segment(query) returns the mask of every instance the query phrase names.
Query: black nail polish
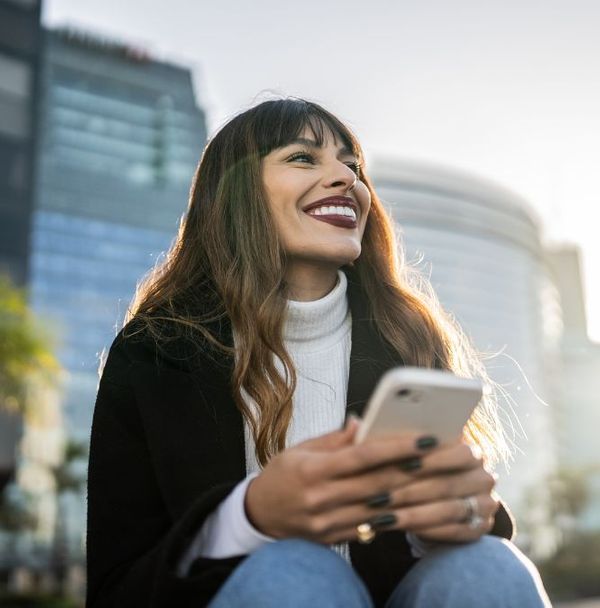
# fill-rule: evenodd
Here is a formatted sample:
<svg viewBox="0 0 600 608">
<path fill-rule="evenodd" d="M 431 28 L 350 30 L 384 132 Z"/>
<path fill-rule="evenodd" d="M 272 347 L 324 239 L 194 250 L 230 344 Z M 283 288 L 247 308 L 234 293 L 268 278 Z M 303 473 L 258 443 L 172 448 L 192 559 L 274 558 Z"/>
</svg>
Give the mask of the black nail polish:
<svg viewBox="0 0 600 608">
<path fill-rule="evenodd" d="M 385 514 L 379 515 L 367 520 L 373 529 L 378 529 L 389 526 L 395 524 L 397 520 L 396 516 L 392 513 Z"/>
<path fill-rule="evenodd" d="M 398 464 L 399 468 L 404 471 L 413 471 L 421 468 L 422 464 L 420 457 L 414 457 L 401 460 Z"/>
<path fill-rule="evenodd" d="M 416 447 L 421 450 L 432 449 L 438 445 L 438 441 L 436 437 L 430 436 L 424 436 L 419 438 L 416 442 Z"/>
<path fill-rule="evenodd" d="M 375 495 L 371 497 L 367 500 L 366 505 L 371 508 L 375 508 L 382 507 L 389 505 L 391 501 L 391 497 L 389 493 L 386 492 L 381 494 Z"/>
</svg>

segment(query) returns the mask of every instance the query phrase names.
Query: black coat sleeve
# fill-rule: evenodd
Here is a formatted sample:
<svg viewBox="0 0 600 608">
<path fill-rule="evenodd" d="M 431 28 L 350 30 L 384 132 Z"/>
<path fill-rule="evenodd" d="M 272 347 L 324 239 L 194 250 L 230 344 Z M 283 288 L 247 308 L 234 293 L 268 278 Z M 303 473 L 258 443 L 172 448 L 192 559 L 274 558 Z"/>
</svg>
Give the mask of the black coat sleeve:
<svg viewBox="0 0 600 608">
<path fill-rule="evenodd" d="M 205 519 L 235 486 L 235 482 L 220 484 L 199 495 L 193 504 L 175 521 L 170 516 L 159 490 L 134 393 L 129 377 L 132 364 L 118 339 L 110 351 L 99 386 L 92 424 L 88 478 L 87 567 L 88 579 L 87 608 L 178 607 L 205 605 L 244 556 L 221 559 L 196 559 L 188 577 L 178 578 L 176 567 L 185 550 Z"/>
</svg>

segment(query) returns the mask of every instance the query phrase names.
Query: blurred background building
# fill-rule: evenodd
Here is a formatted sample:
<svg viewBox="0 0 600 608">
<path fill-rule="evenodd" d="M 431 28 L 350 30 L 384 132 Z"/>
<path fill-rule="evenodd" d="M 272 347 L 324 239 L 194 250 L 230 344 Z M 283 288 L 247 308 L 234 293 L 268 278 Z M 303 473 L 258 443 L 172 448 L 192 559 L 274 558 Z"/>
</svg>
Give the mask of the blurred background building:
<svg viewBox="0 0 600 608">
<path fill-rule="evenodd" d="M 0 0 L 0 225 L 2 229 L 0 241 L 0 272 L 8 272 L 16 283 L 25 284 L 28 272 L 29 238 L 33 200 L 34 168 L 34 148 L 36 133 L 37 76 L 39 67 L 41 46 L 40 3 L 36 0 Z"/>
<path fill-rule="evenodd" d="M 486 368 L 491 377 L 502 389 L 500 400 L 501 416 L 513 446 L 515 458 L 508 471 L 500 470 L 499 492 L 517 515 L 532 506 L 521 504 L 526 490 L 550 474 L 556 467 L 556 445 L 553 414 L 557 404 L 554 392 L 555 375 L 560 366 L 559 340 L 562 327 L 559 295 L 552 282 L 540 237 L 541 226 L 524 201 L 506 189 L 482 179 L 443 167 L 412 162 L 395 162 L 383 159 L 374 165 L 373 174 L 378 193 L 400 226 L 407 255 L 428 276 L 443 306 L 453 314 L 479 350 L 487 355 Z M 552 537 L 546 535 L 548 518 L 541 496 L 536 545 L 548 543 L 548 551 L 553 545 Z"/>
<path fill-rule="evenodd" d="M 35 0 L 0 0 L 0 274 L 6 274 L 18 285 L 26 284 L 28 272 L 30 228 L 33 202 L 34 158 L 36 125 L 37 86 L 41 47 L 40 4 Z M 17 444 L 22 432 L 22 421 L 20 416 L 8 413 L 0 406 L 0 494 L 14 474 Z"/>
<path fill-rule="evenodd" d="M 581 269 L 579 249 L 569 246 L 554 247 L 547 254 L 555 282 L 561 295 L 564 329 L 561 340 L 561 350 L 563 371 L 562 380 L 557 392 L 557 420 L 558 456 L 561 465 L 568 470 L 583 474 L 589 481 L 590 499 L 577 524 L 585 530 L 600 530 L 600 466 L 598 444 L 598 430 L 600 426 L 600 344 L 590 341 L 587 332 L 587 319 Z"/>
<path fill-rule="evenodd" d="M 63 341 L 58 356 L 69 374 L 65 400 L 65 412 L 70 434 L 86 440 L 89 435 L 100 351 L 110 343 L 132 297 L 137 282 L 154 264 L 158 255 L 169 247 L 185 209 L 191 179 L 207 137 L 203 112 L 196 104 L 190 72 L 185 68 L 152 60 L 139 49 L 79 32 L 47 31 L 41 72 L 40 129 L 36 195 L 33 219 L 30 280 L 31 302 L 37 312 L 54 322 Z"/>
<path fill-rule="evenodd" d="M 61 342 L 57 355 L 67 373 L 64 385 L 63 410 L 69 437 L 88 442 L 98 377 L 99 354 L 113 341 L 139 280 L 170 245 L 187 204 L 189 185 L 206 138 L 205 116 L 196 103 L 190 72 L 186 68 L 153 60 L 141 50 L 80 32 L 47 30 L 41 68 L 39 141 L 36 192 L 32 224 L 29 292 L 33 309 L 54 325 Z M 82 543 L 85 509 L 84 494 L 72 503 L 69 521 L 76 522 L 68 536 L 75 545 Z"/>
<path fill-rule="evenodd" d="M 22 428 L 21 422 L 5 415 L 0 420 L 0 438 L 11 437 L 13 447 L 1 450 L 12 455 L 20 438 L 20 463 L 6 462 L 4 478 L 15 478 L 23 491 L 36 493 L 37 534 L 12 546 L 14 558 L 36 567 L 36 558 L 23 557 L 23 549 L 44 541 L 51 552 L 59 535 L 62 553 L 81 563 L 84 555 L 85 519 L 85 486 L 60 485 L 67 470 L 59 470 L 66 440 L 87 445 L 97 387 L 100 353 L 111 344 L 141 277 L 153 267 L 158 257 L 169 248 L 187 204 L 190 183 L 206 139 L 205 117 L 195 98 L 191 74 L 188 68 L 153 59 L 138 48 L 80 31 L 39 31 L 39 3 L 0 1 L 0 267 L 27 288 L 31 309 L 47 324 L 58 339 L 57 357 L 65 371 L 60 398 L 55 394 L 40 395 L 38 415 Z M 74 463 L 85 482 L 86 455 Z"/>
</svg>

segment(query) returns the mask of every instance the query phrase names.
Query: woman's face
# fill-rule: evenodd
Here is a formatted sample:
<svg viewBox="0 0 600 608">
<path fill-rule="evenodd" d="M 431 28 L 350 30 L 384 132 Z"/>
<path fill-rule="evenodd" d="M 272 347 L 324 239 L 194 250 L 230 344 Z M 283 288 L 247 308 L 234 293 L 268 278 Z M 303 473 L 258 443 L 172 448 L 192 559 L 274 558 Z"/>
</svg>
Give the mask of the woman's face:
<svg viewBox="0 0 600 608">
<path fill-rule="evenodd" d="M 321 147 L 316 146 L 311 129 L 306 129 L 298 139 L 284 147 L 275 149 L 262 159 L 262 174 L 269 205 L 280 239 L 288 257 L 288 262 L 333 267 L 337 268 L 354 260 L 361 254 L 361 241 L 370 207 L 370 194 L 365 184 L 358 179 L 358 158 L 344 146 L 339 137 L 337 143 L 329 132 Z"/>
</svg>

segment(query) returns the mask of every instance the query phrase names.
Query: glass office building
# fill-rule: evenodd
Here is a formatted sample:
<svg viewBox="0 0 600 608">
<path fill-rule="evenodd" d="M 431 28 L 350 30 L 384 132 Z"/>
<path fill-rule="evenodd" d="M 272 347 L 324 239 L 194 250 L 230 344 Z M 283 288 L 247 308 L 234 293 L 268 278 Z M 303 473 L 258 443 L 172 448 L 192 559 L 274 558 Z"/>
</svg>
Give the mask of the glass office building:
<svg viewBox="0 0 600 608">
<path fill-rule="evenodd" d="M 50 323 L 59 340 L 58 356 L 67 372 L 62 406 L 69 435 L 78 440 L 88 441 L 98 378 L 100 353 L 111 344 L 141 277 L 151 268 L 173 240 L 186 205 L 191 180 L 206 139 L 205 116 L 196 103 L 189 69 L 150 59 L 143 51 L 126 45 L 72 31 L 47 31 L 41 73 L 40 134 L 38 174 L 32 233 L 30 290 L 33 309 Z M 83 499 L 74 516 L 75 525 L 69 536 L 80 539 L 85 519 Z"/>
<path fill-rule="evenodd" d="M 30 230 L 33 199 L 33 176 L 36 127 L 36 88 L 40 49 L 40 4 L 38 0 L 0 0 L 0 275 L 6 275 L 19 286 L 26 285 L 28 272 Z M 0 408 L 0 492 L 14 475 L 16 448 L 22 432 L 22 416 L 7 413 Z"/>
<path fill-rule="evenodd" d="M 541 244 L 538 224 L 522 199 L 499 186 L 460 172 L 425 164 L 381 161 L 372 171 L 378 193 L 400 225 L 408 259 L 419 262 L 419 267 L 428 275 L 443 306 L 455 316 L 479 350 L 489 354 L 499 353 L 485 362 L 491 377 L 505 389 L 508 398 L 502 400 L 503 417 L 515 445 L 515 461 L 508 475 L 501 473 L 500 491 L 517 512 L 527 489 L 553 469 L 556 457 L 551 407 L 541 402 L 553 404 L 552 376 L 557 364 L 561 326 L 560 304 L 557 291 L 549 277 Z"/>
<path fill-rule="evenodd" d="M 36 0 L 0 0 L 0 273 L 7 273 L 16 283 L 26 284 L 28 269 L 29 239 L 32 203 L 33 163 L 36 129 L 35 118 L 36 90 L 41 38 L 40 19 L 40 2 Z"/>
</svg>

